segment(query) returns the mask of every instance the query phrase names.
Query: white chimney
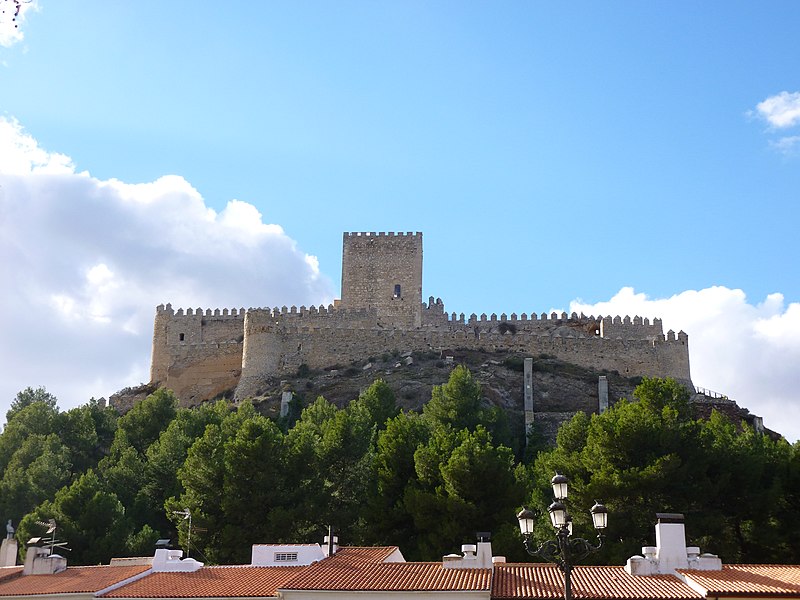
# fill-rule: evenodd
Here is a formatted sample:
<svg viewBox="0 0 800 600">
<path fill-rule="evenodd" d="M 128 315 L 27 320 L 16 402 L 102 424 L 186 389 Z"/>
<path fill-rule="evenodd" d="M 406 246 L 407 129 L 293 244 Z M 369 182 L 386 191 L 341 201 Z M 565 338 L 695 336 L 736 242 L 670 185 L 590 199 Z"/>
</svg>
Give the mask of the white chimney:
<svg viewBox="0 0 800 600">
<path fill-rule="evenodd" d="M 155 552 L 151 568 L 153 572 L 193 572 L 201 568 L 205 564 L 191 558 L 182 559 L 183 550 L 174 550 L 162 548 L 158 548 Z"/>
<path fill-rule="evenodd" d="M 656 559 L 659 564 L 659 572 L 672 572 L 676 569 L 683 569 L 688 568 L 688 561 L 686 547 L 684 517 L 681 513 L 657 513 L 657 523 L 655 528 L 656 538 Z"/>
<path fill-rule="evenodd" d="M 655 528 L 656 538 L 656 546 L 646 546 L 642 548 L 642 556 L 633 556 L 628 560 L 625 568 L 628 573 L 634 575 L 674 574 L 677 569 L 719 570 L 723 567 L 721 561 L 717 556 L 709 554 L 700 555 L 699 547 L 686 547 L 684 516 L 678 513 L 657 513 L 657 523 Z"/>
<path fill-rule="evenodd" d="M 462 555 L 454 554 L 443 556 L 443 567 L 448 569 L 453 568 L 474 568 L 491 569 L 496 561 L 492 558 L 492 549 L 488 534 L 480 538 L 480 541 L 476 544 L 468 544 L 462 545 Z"/>
<path fill-rule="evenodd" d="M 56 554 L 51 554 L 50 548 L 43 547 L 36 545 L 41 542 L 41 538 L 32 538 L 27 544 L 25 561 L 23 569 L 23 575 L 27 575 L 54 574 L 63 571 L 67 568 L 67 562 L 65 558 Z"/>
</svg>

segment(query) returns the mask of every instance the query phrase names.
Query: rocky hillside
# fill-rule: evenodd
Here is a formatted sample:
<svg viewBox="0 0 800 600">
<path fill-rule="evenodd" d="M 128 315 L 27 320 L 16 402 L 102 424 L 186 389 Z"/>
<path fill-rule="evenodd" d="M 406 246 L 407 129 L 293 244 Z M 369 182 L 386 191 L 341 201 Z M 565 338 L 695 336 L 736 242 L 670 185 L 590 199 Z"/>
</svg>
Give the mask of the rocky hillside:
<svg viewBox="0 0 800 600">
<path fill-rule="evenodd" d="M 457 349 L 440 352 L 397 352 L 368 357 L 364 361 L 333 365 L 316 371 L 303 366 L 291 378 L 268 380 L 252 400 L 262 415 L 278 418 L 283 392 L 291 390 L 296 408 L 301 408 L 321 396 L 339 406 L 345 406 L 376 379 L 383 378 L 395 392 L 398 404 L 404 409 L 419 411 L 430 398 L 432 387 L 446 382 L 453 367 L 459 363 L 467 366 L 481 385 L 487 403 L 501 408 L 506 413 L 512 435 L 519 440 L 524 439 L 523 356 L 519 354 Z M 558 427 L 578 411 L 593 413 L 598 411 L 598 376 L 607 376 L 610 404 L 621 398 L 629 398 L 641 379 L 624 377 L 615 371 L 601 371 L 580 367 L 543 354 L 533 358 L 533 388 L 536 432 L 545 443 L 554 444 Z M 759 419 L 729 399 L 695 394 L 692 399 L 698 417 L 707 417 L 713 408 L 719 410 L 736 422 L 745 421 L 758 429 L 762 427 Z M 150 386 L 145 385 L 120 391 L 116 396 L 115 406 L 128 408 L 154 391 Z M 223 397 L 232 397 L 232 391 Z"/>
</svg>

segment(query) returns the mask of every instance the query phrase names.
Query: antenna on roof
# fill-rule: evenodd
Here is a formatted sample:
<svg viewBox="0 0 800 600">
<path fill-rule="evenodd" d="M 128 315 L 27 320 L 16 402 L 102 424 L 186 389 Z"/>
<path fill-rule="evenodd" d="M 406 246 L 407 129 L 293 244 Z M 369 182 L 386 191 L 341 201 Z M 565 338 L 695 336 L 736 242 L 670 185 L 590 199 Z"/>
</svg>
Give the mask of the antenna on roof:
<svg viewBox="0 0 800 600">
<path fill-rule="evenodd" d="M 51 518 L 47 522 L 39 520 L 35 521 L 36 524 L 47 528 L 46 534 L 51 534 L 49 538 L 32 538 L 41 540 L 45 544 L 49 543 L 50 547 L 50 555 L 52 556 L 54 552 L 54 547 L 69 551 L 72 550 L 66 547 L 67 542 L 57 541 L 55 537 L 55 533 L 57 526 L 55 519 Z"/>
<path fill-rule="evenodd" d="M 186 557 L 189 558 L 190 545 L 192 526 L 192 520 L 190 510 L 187 508 L 181 511 L 173 511 L 173 514 L 183 516 L 183 520 L 188 520 L 188 530 L 186 550 Z"/>
<path fill-rule="evenodd" d="M 46 522 L 37 520 L 35 524 L 48 528 L 46 533 L 54 533 L 57 528 L 57 525 L 55 519 L 51 518 Z"/>
</svg>

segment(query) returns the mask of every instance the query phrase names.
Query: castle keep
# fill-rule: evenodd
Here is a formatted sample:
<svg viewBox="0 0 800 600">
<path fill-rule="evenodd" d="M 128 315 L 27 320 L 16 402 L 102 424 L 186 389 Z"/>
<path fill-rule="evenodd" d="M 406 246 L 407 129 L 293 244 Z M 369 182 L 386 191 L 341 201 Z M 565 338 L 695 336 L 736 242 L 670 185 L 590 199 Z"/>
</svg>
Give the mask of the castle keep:
<svg viewBox="0 0 800 600">
<path fill-rule="evenodd" d="M 668 331 L 665 336 L 660 319 L 556 314 L 447 314 L 440 298 L 422 301 L 422 233 L 344 233 L 341 299 L 328 306 L 233 309 L 173 309 L 169 304 L 156 307 L 150 383 L 171 388 L 184 405 L 193 405 L 231 391 L 237 400 L 257 395 L 270 382 L 297 371 L 302 364 L 312 369 L 332 368 L 390 351 L 450 351 L 457 349 L 513 352 L 525 357 L 545 354 L 579 366 L 618 372 L 625 376 L 670 377 L 691 386 L 687 334 Z"/>
</svg>

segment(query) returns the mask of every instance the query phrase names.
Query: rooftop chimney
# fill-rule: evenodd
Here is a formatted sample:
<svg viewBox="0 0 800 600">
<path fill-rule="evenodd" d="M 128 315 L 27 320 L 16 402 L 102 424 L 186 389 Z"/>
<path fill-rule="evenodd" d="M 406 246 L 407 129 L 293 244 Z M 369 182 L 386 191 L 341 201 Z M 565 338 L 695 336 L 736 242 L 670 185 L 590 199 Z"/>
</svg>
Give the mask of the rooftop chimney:
<svg viewBox="0 0 800 600">
<path fill-rule="evenodd" d="M 37 537 L 31 539 L 27 544 L 25 561 L 23 569 L 23 575 L 44 574 L 54 574 L 65 570 L 67 566 L 67 562 L 65 558 L 56 554 L 51 554 L 50 548 L 40 546 L 42 538 Z"/>
<path fill-rule="evenodd" d="M 183 550 L 174 550 L 163 548 L 157 548 L 152 563 L 152 572 L 193 572 L 201 568 L 205 564 L 191 558 L 182 559 Z"/>
<path fill-rule="evenodd" d="M 449 569 L 462 568 L 478 568 L 489 569 L 493 568 L 494 563 L 490 539 L 490 534 L 487 532 L 478 532 L 478 544 L 468 544 L 462 545 L 462 555 L 454 554 L 443 556 L 443 568 Z"/>
<path fill-rule="evenodd" d="M 700 555 L 699 548 L 686 546 L 684 519 L 684 515 L 677 513 L 656 513 L 657 523 L 655 528 L 656 540 L 656 546 L 646 546 L 642 548 L 642 556 L 634 556 L 628 559 L 625 569 L 631 575 L 674 574 L 677 569 L 716 570 L 721 570 L 722 566 L 721 560 L 715 555 L 709 554 Z"/>
</svg>

